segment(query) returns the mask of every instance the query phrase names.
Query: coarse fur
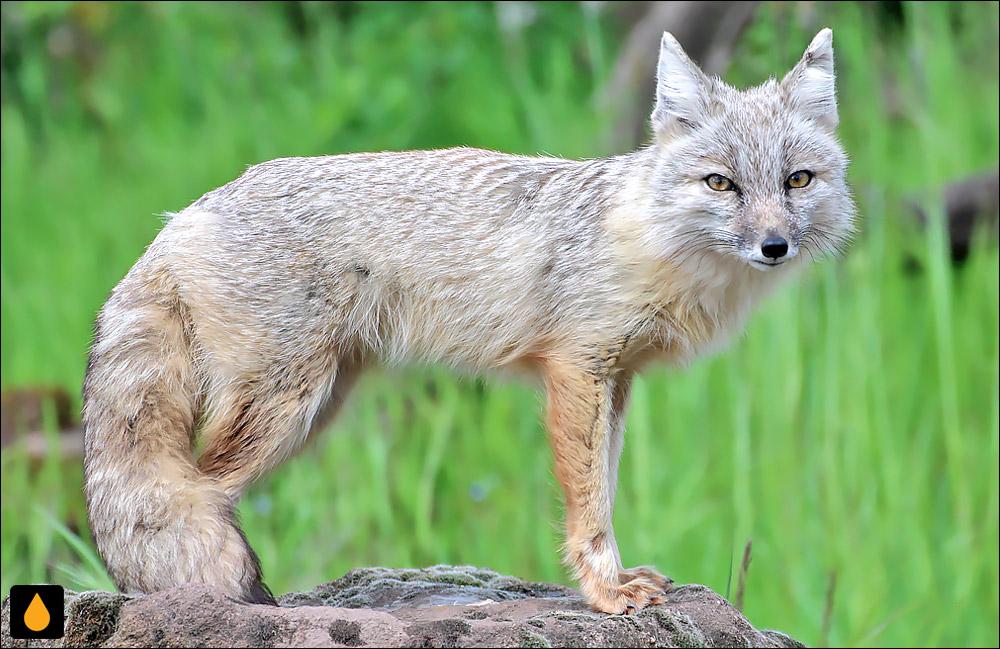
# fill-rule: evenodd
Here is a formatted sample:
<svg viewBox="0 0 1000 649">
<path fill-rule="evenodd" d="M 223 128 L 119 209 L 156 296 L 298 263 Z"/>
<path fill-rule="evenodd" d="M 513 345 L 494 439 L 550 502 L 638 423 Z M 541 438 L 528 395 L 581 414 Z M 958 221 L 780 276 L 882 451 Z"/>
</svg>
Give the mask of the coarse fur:
<svg viewBox="0 0 1000 649">
<path fill-rule="evenodd" d="M 123 592 L 146 593 L 190 582 L 207 582 L 246 602 L 274 602 L 261 579 L 260 564 L 235 520 L 235 507 L 248 485 L 287 458 L 334 416 L 360 371 L 376 362 L 441 362 L 473 372 L 510 370 L 540 376 L 547 390 L 547 427 L 566 506 L 566 559 L 592 607 L 612 614 L 633 611 L 660 600 L 670 581 L 651 568 L 623 568 L 611 520 L 629 389 L 635 372 L 653 358 L 680 364 L 726 343 L 765 294 L 808 258 L 839 250 L 851 234 L 854 209 L 845 180 L 846 158 L 833 133 L 837 123 L 831 31 L 821 31 L 786 78 L 741 92 L 703 74 L 668 33 L 661 43 L 652 145 L 627 155 L 584 161 L 516 156 L 467 148 L 278 159 L 258 165 L 174 215 L 109 298 L 98 318 L 84 388 L 87 496 L 92 533 L 111 574 Z M 789 176 L 803 169 L 812 175 L 807 186 L 792 188 Z M 780 256 L 761 254 L 767 239 L 785 242 Z M 706 181 L 715 173 L 732 183 L 719 192 Z M 195 459 L 195 436 L 204 450 Z"/>
</svg>

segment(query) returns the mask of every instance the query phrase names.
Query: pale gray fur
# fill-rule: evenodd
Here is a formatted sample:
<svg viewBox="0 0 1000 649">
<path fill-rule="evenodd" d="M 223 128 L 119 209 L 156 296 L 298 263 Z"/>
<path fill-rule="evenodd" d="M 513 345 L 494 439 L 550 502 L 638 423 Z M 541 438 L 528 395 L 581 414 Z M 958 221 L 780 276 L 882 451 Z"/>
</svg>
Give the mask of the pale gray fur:
<svg viewBox="0 0 1000 649">
<path fill-rule="evenodd" d="M 580 493 L 605 495 L 578 522 L 591 536 L 568 540 L 569 559 L 595 608 L 618 612 L 637 596 L 602 590 L 621 569 L 610 521 L 624 407 L 630 373 L 655 356 L 678 364 L 717 347 L 741 327 L 752 306 L 802 259 L 840 250 L 852 232 L 854 209 L 845 181 L 846 156 L 833 135 L 836 119 L 831 32 L 823 30 L 787 77 L 742 92 L 703 74 L 668 33 L 661 47 L 652 145 L 627 155 L 584 161 L 517 156 L 468 148 L 279 159 L 253 166 L 238 179 L 207 194 L 171 219 L 101 310 L 85 388 L 88 505 L 97 544 L 120 588 L 140 593 L 190 581 L 206 581 L 246 600 L 262 601 L 259 568 L 232 515 L 248 483 L 285 459 L 334 414 L 358 372 L 371 362 L 438 361 L 469 371 L 508 370 L 539 374 L 539 367 L 577 366 L 608 379 L 605 409 L 612 407 L 605 475 Z M 776 233 L 788 240 L 787 256 L 774 264 L 760 254 L 761 240 Z M 787 189 L 785 179 L 797 170 L 810 170 L 815 179 L 804 189 Z M 704 181 L 712 173 L 730 178 L 740 191 L 712 191 Z M 189 438 L 200 430 L 207 438 L 205 454 L 195 464 Z"/>
</svg>

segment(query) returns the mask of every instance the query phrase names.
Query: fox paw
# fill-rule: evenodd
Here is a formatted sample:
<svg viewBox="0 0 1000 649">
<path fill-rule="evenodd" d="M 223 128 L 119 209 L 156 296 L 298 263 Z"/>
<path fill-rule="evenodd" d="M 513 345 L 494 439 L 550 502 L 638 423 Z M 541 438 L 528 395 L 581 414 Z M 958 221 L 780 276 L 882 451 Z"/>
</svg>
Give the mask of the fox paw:
<svg viewBox="0 0 1000 649">
<path fill-rule="evenodd" d="M 601 589 L 595 597 L 590 598 L 591 607 L 595 610 L 611 614 L 635 614 L 649 605 L 658 605 L 664 603 L 664 597 L 673 581 L 648 566 L 619 571 L 619 585 Z"/>
</svg>

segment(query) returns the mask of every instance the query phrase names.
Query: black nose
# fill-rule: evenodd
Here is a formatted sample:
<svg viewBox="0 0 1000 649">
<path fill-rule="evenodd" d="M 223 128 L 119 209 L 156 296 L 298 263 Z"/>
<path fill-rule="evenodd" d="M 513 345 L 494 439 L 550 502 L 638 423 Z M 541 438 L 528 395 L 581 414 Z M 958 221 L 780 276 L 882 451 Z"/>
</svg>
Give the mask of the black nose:
<svg viewBox="0 0 1000 649">
<path fill-rule="evenodd" d="M 777 236 L 773 236 L 765 239 L 761 246 L 761 251 L 764 256 L 773 259 L 778 259 L 786 255 L 788 248 L 788 243 L 783 237 Z"/>
</svg>

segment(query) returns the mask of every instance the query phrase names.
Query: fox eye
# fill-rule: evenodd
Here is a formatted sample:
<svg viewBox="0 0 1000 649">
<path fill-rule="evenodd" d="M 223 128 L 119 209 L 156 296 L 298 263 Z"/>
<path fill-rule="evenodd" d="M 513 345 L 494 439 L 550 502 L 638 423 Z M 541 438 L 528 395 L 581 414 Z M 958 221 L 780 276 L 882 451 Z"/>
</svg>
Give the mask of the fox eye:
<svg viewBox="0 0 1000 649">
<path fill-rule="evenodd" d="M 711 174 L 704 179 L 707 185 L 712 189 L 716 191 L 730 191 L 735 189 L 735 184 L 728 178 L 719 174 Z"/>
<path fill-rule="evenodd" d="M 810 171 L 804 170 L 793 172 L 786 180 L 786 186 L 790 188 L 801 188 L 807 186 L 811 182 L 813 175 Z"/>
</svg>

